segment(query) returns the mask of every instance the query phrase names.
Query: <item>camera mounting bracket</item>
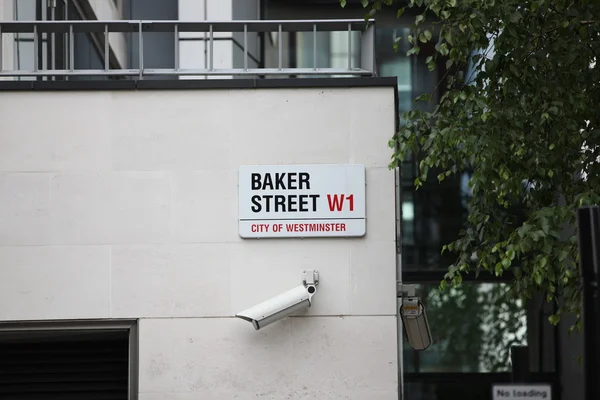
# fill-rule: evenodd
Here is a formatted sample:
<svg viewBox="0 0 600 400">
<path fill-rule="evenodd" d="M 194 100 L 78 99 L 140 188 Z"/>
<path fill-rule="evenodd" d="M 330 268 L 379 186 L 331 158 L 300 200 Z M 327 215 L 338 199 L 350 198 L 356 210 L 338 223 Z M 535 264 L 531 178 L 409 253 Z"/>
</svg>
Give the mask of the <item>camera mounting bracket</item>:
<svg viewBox="0 0 600 400">
<path fill-rule="evenodd" d="M 302 272 L 302 281 L 305 287 L 306 286 L 317 286 L 319 283 L 319 272 L 315 270 L 309 269 Z"/>
</svg>

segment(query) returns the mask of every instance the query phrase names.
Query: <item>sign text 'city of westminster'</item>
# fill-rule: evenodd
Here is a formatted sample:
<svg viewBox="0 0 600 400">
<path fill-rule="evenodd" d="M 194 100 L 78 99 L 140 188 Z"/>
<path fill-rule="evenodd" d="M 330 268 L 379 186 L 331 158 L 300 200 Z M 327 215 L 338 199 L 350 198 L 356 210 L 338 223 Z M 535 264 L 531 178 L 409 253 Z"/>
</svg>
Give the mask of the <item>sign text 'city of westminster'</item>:
<svg viewBox="0 0 600 400">
<path fill-rule="evenodd" d="M 363 165 L 344 164 L 340 165 L 323 164 L 319 165 L 241 166 L 239 171 L 239 235 L 243 238 L 323 237 L 355 237 L 364 236 L 366 232 L 365 169 Z"/>
</svg>

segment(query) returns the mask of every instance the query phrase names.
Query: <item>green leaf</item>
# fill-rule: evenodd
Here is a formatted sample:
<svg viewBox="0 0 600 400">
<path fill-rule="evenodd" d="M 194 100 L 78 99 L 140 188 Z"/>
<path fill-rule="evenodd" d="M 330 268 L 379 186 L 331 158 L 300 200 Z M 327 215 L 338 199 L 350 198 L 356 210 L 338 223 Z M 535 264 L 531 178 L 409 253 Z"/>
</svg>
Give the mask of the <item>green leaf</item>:
<svg viewBox="0 0 600 400">
<path fill-rule="evenodd" d="M 503 272 L 503 268 L 501 263 L 497 263 L 495 266 L 495 272 L 496 276 L 501 276 Z"/>
<path fill-rule="evenodd" d="M 439 51 L 442 55 L 446 56 L 447 54 L 448 56 L 449 50 L 446 43 L 442 43 L 439 47 Z"/>
<path fill-rule="evenodd" d="M 557 325 L 560 321 L 560 316 L 555 314 L 553 315 L 552 315 L 548 318 L 550 323 L 554 325 Z"/>
<path fill-rule="evenodd" d="M 397 17 L 398 19 L 404 14 L 405 10 L 404 6 L 403 8 L 398 9 L 397 13 Z"/>
<path fill-rule="evenodd" d="M 346 5 L 347 1 L 345 0 L 340 0 L 340 4 L 343 9 Z"/>
<path fill-rule="evenodd" d="M 513 251 L 512 249 L 507 251 L 507 256 L 511 261 L 514 260 L 515 256 L 516 255 L 514 249 Z"/>
<path fill-rule="evenodd" d="M 510 22 L 514 23 L 518 23 L 522 18 L 522 16 L 520 12 L 518 11 L 514 11 L 510 16 Z"/>
<path fill-rule="evenodd" d="M 361 3 L 363 7 L 364 8 L 368 7 L 369 3 L 369 0 L 361 0 Z"/>
<path fill-rule="evenodd" d="M 413 54 L 418 54 L 420 50 L 421 49 L 417 46 L 415 46 L 413 47 L 407 51 L 407 56 L 409 56 Z"/>
<path fill-rule="evenodd" d="M 515 64 L 510 64 L 509 68 L 513 75 L 518 76 L 520 75 L 520 73 Z"/>
<path fill-rule="evenodd" d="M 421 22 L 424 21 L 425 18 L 423 14 L 420 14 L 416 16 L 415 22 L 417 25 Z"/>
</svg>

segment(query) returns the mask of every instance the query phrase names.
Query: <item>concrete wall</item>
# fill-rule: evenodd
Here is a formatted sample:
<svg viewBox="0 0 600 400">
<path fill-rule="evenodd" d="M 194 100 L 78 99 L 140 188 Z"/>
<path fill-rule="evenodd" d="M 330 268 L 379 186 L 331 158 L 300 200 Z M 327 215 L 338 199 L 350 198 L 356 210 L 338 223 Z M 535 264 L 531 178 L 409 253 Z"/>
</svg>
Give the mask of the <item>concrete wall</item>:
<svg viewBox="0 0 600 400">
<path fill-rule="evenodd" d="M 390 154 L 386 142 L 394 132 L 394 88 L 287 89 L 167 91 L 0 92 L 0 320 L 34 320 L 139 318 L 140 351 L 139 370 L 141 400 L 242 399 L 256 398 L 397 400 L 397 340 L 395 274 L 394 174 L 387 167 Z M 237 170 L 241 164 L 364 163 L 367 176 L 367 234 L 364 238 L 346 239 L 241 240 L 237 228 Z M 321 282 L 310 310 L 257 331 L 248 322 L 232 317 L 235 313 L 300 284 L 300 274 L 306 267 L 320 270 Z"/>
</svg>

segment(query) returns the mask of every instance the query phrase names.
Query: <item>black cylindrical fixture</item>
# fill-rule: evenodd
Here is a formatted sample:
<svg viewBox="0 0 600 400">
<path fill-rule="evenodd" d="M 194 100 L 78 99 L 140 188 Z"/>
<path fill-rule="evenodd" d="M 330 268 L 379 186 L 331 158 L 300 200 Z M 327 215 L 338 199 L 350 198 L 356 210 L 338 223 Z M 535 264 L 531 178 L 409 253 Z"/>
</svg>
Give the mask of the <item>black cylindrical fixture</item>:
<svg viewBox="0 0 600 400">
<path fill-rule="evenodd" d="M 527 383 L 530 377 L 529 358 L 529 350 L 527 346 L 512 346 L 511 349 L 512 377 L 513 382 L 520 383 Z"/>
<path fill-rule="evenodd" d="M 579 265 L 582 283 L 583 309 L 582 316 L 584 347 L 583 362 L 584 366 L 585 400 L 600 400 L 600 330 L 599 326 L 600 312 L 600 297 L 598 292 L 600 263 L 600 206 L 579 208 L 578 214 Z"/>
</svg>

